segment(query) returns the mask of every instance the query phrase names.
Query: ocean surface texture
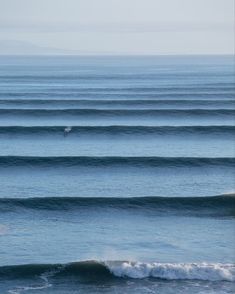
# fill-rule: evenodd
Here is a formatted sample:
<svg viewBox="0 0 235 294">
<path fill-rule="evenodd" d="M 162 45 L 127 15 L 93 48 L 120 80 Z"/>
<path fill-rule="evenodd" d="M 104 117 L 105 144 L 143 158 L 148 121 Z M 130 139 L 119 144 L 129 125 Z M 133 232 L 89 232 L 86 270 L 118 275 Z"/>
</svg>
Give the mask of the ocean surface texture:
<svg viewBox="0 0 235 294">
<path fill-rule="evenodd" d="M 0 294 L 65 294 L 69 293 L 90 294 L 106 293 L 111 294 L 140 294 L 155 293 L 162 294 L 195 293 L 211 294 L 234 293 L 235 289 L 235 180 L 235 147 L 234 143 L 235 127 L 235 107 L 234 60 L 231 56 L 153 57 L 0 57 Z"/>
</svg>

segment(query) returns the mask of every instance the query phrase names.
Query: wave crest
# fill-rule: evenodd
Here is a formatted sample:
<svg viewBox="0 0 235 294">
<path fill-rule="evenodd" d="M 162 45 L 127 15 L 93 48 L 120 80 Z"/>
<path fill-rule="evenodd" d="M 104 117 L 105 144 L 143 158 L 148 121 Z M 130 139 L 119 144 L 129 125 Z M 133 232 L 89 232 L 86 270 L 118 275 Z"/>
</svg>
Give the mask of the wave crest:
<svg viewBox="0 0 235 294">
<path fill-rule="evenodd" d="M 0 212 L 5 212 L 14 211 L 20 213 L 27 210 L 32 210 L 39 211 L 43 210 L 52 211 L 70 211 L 68 212 L 87 209 L 87 210 L 98 209 L 112 209 L 127 210 L 131 211 L 135 210 L 145 213 L 153 212 L 163 216 L 167 212 L 168 214 L 207 217 L 235 217 L 235 194 L 231 194 L 229 195 L 194 197 L 122 197 L 69 197 L 51 197 L 21 198 L 4 198 L 0 199 Z"/>
<path fill-rule="evenodd" d="M 170 280 L 176 280 L 180 279 L 185 280 L 200 280 L 219 281 L 223 280 L 228 281 L 235 281 L 235 270 L 234 266 L 230 265 L 216 264 L 210 264 L 204 263 L 200 264 L 194 263 L 189 264 L 179 263 L 151 263 L 129 262 L 124 262 L 119 264 L 106 263 L 109 269 L 115 276 L 119 277 L 140 278 L 144 278 L 151 277 Z"/>
<path fill-rule="evenodd" d="M 153 134 L 160 135 L 188 135 L 186 134 L 196 135 L 200 134 L 201 135 L 234 135 L 235 133 L 235 127 L 223 125 L 219 126 L 154 126 L 136 126 L 114 125 L 109 126 L 72 126 L 72 134 L 76 134 L 80 138 L 81 135 L 112 135 L 153 135 Z M 63 135 L 64 130 L 65 126 L 4 126 L 0 126 L 0 134 L 17 135 L 43 135 L 47 134 L 54 135 Z"/>
<path fill-rule="evenodd" d="M 46 117 L 55 117 L 59 116 L 68 117 L 74 116 L 79 118 L 80 117 L 100 117 L 104 118 L 117 117 L 147 117 L 145 116 L 156 118 L 163 116 L 178 117 L 184 116 L 207 117 L 234 117 L 235 111 L 232 109 L 174 109 L 176 108 L 170 109 L 113 109 L 86 109 L 88 108 L 80 109 L 21 109 L 10 109 L 0 109 L 0 116 L 7 116 L 11 115 L 25 117 L 33 117 L 37 116 Z"/>
<path fill-rule="evenodd" d="M 0 267 L 0 277 L 9 278 L 36 277 L 34 276 L 45 277 L 62 278 L 81 277 L 91 280 L 109 279 L 116 278 L 129 278 L 136 279 L 153 278 L 169 280 L 192 280 L 215 281 L 222 281 L 235 282 L 235 264 L 207 263 L 148 263 L 125 261 L 107 261 L 103 262 L 95 261 L 83 261 L 81 262 L 75 262 L 62 265 L 60 264 L 49 264 L 45 265 L 41 264 L 10 266 Z"/>
<path fill-rule="evenodd" d="M 157 157 L 153 156 L 145 157 L 139 157 L 129 156 L 125 157 L 119 156 L 103 156 L 99 157 L 95 156 L 50 156 L 46 157 L 42 156 L 0 156 L 0 165 L 9 167 L 12 166 L 22 166 L 35 167 L 39 166 L 44 167 L 56 167 L 60 166 L 64 167 L 81 166 L 89 166 L 93 167 L 108 166 L 106 167 L 114 166 L 118 166 L 125 167 L 123 166 L 144 167 L 192 167 L 215 166 L 219 166 L 234 167 L 235 163 L 235 159 L 228 157 Z"/>
</svg>

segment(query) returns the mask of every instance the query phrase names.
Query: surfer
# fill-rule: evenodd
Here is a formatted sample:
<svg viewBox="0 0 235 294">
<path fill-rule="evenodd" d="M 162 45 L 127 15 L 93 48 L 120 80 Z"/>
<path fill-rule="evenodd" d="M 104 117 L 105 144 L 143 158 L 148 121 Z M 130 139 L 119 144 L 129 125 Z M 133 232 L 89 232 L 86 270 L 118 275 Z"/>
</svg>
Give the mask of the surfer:
<svg viewBox="0 0 235 294">
<path fill-rule="evenodd" d="M 64 130 L 64 136 L 65 138 L 68 134 L 69 133 L 71 132 L 72 128 L 70 127 L 66 127 Z"/>
</svg>

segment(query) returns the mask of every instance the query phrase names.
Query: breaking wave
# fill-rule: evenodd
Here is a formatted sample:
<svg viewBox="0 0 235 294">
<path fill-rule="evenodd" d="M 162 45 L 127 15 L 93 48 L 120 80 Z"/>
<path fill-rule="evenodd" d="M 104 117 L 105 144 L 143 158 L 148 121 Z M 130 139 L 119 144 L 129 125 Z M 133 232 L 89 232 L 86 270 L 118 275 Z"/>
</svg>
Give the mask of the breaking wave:
<svg viewBox="0 0 235 294">
<path fill-rule="evenodd" d="M 36 275 L 49 279 L 50 276 L 56 279 L 70 277 L 81 277 L 86 278 L 89 280 L 96 280 L 118 278 L 130 278 L 134 279 L 153 278 L 171 280 L 193 280 L 216 281 L 222 281 L 235 282 L 235 264 L 207 263 L 148 263 L 124 261 L 84 261 L 65 264 L 31 264 L 27 265 L 5 266 L 0 267 L 0 278 L 30 278 Z"/>
</svg>

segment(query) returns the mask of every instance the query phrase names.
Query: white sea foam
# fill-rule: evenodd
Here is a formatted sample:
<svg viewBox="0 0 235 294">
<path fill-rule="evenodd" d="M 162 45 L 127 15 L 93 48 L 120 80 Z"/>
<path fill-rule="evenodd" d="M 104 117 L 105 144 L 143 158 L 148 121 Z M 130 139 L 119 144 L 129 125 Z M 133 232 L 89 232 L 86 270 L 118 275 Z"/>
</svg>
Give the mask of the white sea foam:
<svg viewBox="0 0 235 294">
<path fill-rule="evenodd" d="M 55 274 L 60 272 L 64 267 L 65 266 L 61 266 L 57 268 L 56 269 L 47 271 L 39 276 L 44 283 L 42 285 L 34 286 L 25 286 L 17 287 L 16 289 L 12 289 L 7 292 L 10 294 L 21 294 L 22 292 L 34 290 L 41 290 L 52 287 L 52 285 L 53 284 L 49 283 L 49 278 L 54 276 Z"/>
<path fill-rule="evenodd" d="M 231 264 L 224 264 L 216 263 L 212 264 L 204 263 L 151 263 L 129 262 L 106 262 L 105 264 L 111 272 L 113 274 L 118 277 L 143 278 L 152 277 L 170 280 L 175 280 L 179 279 L 184 280 L 196 280 L 219 281 L 228 281 L 232 282 L 235 281 L 235 265 Z"/>
<path fill-rule="evenodd" d="M 11 294 L 21 294 L 23 292 L 33 290 L 31 291 L 37 290 L 41 290 L 45 289 L 49 287 L 51 287 L 51 285 L 49 284 L 47 285 L 46 283 L 45 285 L 39 286 L 30 286 L 18 287 L 15 289 L 9 290 L 8 293 Z"/>
</svg>

